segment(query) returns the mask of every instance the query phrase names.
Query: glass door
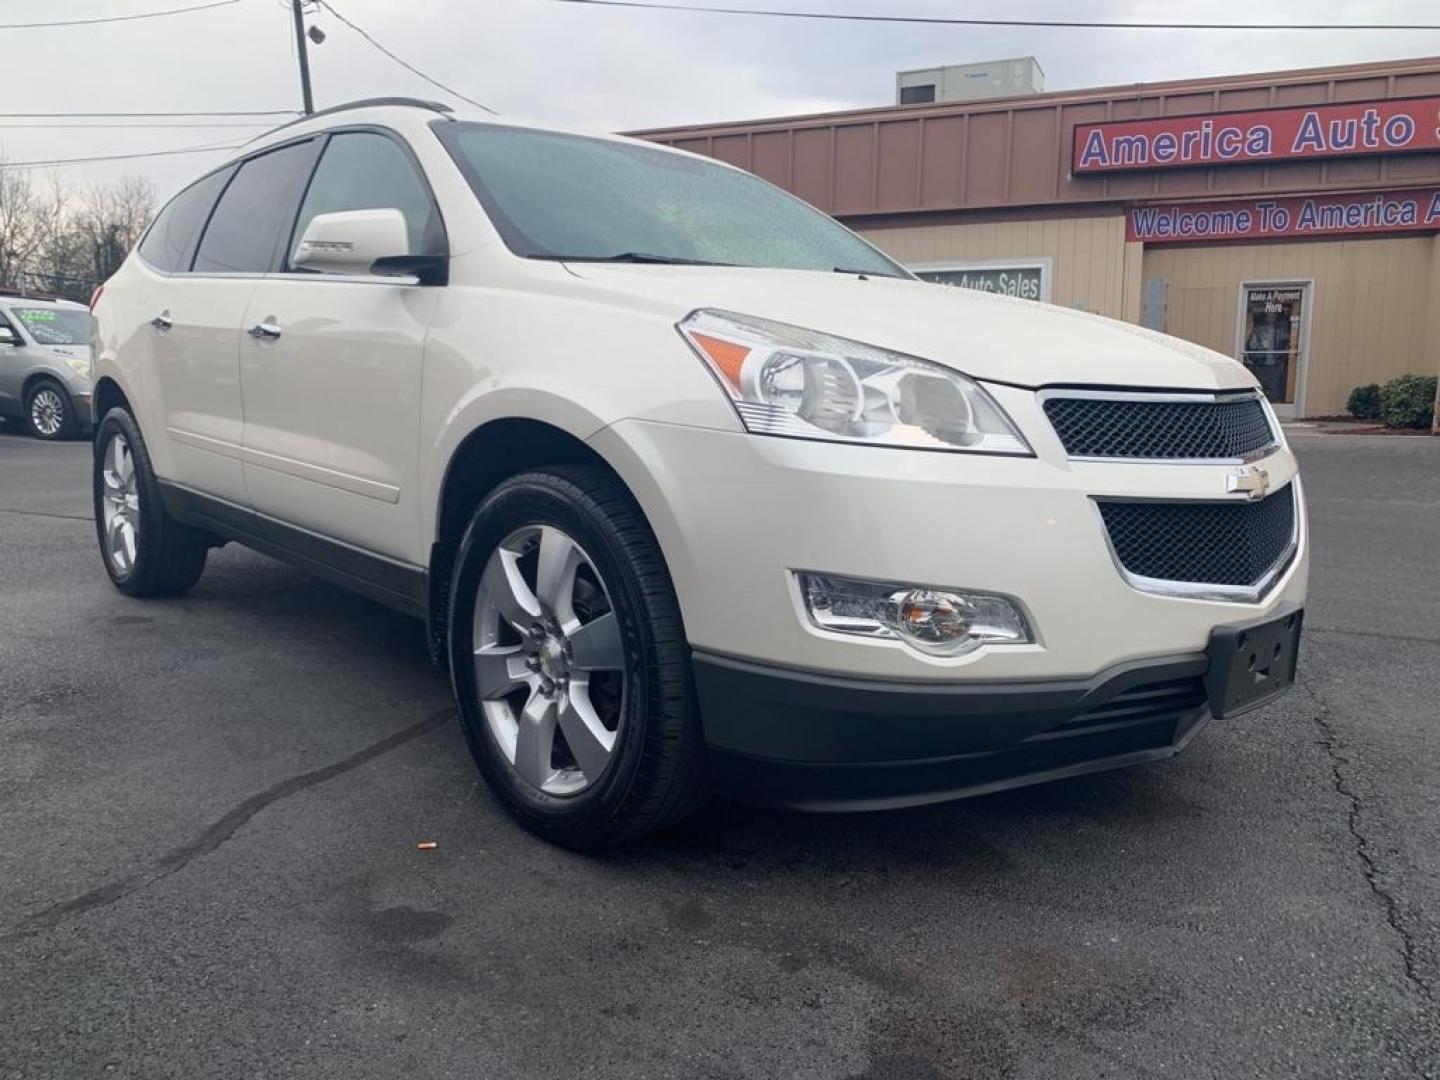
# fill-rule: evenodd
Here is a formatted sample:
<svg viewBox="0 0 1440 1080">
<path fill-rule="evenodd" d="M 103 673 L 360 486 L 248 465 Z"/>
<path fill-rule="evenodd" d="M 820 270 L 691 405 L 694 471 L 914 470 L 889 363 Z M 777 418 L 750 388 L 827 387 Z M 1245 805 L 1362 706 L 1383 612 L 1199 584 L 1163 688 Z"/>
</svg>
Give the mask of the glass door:
<svg viewBox="0 0 1440 1080">
<path fill-rule="evenodd" d="M 1308 328 L 1310 285 L 1304 282 L 1248 282 L 1241 285 L 1241 307 L 1237 357 L 1255 376 L 1278 415 L 1286 417 L 1297 415 L 1308 346 Z"/>
</svg>

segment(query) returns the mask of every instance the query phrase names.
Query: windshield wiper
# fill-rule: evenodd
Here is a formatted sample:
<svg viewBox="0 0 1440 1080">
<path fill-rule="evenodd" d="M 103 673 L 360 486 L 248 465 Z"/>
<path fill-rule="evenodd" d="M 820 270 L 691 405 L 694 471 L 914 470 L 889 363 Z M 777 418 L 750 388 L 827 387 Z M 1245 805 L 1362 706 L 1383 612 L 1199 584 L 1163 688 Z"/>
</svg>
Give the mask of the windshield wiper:
<svg viewBox="0 0 1440 1080">
<path fill-rule="evenodd" d="M 550 255 L 538 257 L 570 262 L 624 263 L 646 264 L 718 266 L 734 266 L 732 264 L 687 257 L 635 251 L 629 251 L 606 255 Z"/>
</svg>

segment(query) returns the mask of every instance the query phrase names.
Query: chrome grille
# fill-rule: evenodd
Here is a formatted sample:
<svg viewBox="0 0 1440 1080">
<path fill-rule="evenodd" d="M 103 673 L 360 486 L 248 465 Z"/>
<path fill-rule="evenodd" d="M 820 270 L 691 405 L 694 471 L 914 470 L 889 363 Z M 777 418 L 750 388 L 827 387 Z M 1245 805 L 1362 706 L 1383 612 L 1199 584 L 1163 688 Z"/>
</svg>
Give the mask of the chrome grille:
<svg viewBox="0 0 1440 1080">
<path fill-rule="evenodd" d="M 1096 499 L 1116 559 L 1128 574 L 1152 580 L 1234 587 L 1256 587 L 1290 558 L 1296 543 L 1296 501 L 1293 483 L 1257 502 L 1159 502 Z"/>
<path fill-rule="evenodd" d="M 1241 394 L 1134 394 L 1055 390 L 1044 393 L 1043 408 L 1067 453 L 1071 457 L 1170 460 L 1243 460 L 1256 455 L 1278 442 L 1260 395 L 1249 390 Z"/>
</svg>

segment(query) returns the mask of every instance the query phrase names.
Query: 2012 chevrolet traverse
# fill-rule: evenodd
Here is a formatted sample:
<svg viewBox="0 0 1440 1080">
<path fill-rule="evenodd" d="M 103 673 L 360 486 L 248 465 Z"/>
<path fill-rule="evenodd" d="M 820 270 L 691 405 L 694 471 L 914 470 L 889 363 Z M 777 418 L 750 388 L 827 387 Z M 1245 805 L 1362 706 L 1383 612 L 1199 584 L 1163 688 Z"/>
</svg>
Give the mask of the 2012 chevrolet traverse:
<svg viewBox="0 0 1440 1080">
<path fill-rule="evenodd" d="M 911 804 L 1163 758 L 1181 749 L 1206 720 L 1266 701 L 1292 681 L 1307 579 L 1308 537 L 1296 461 L 1254 379 L 1232 359 L 1137 327 L 1054 307 L 924 283 L 828 217 L 744 171 L 651 144 L 458 117 L 442 106 L 391 98 L 335 109 L 272 131 L 174 197 L 96 301 L 94 502 L 101 552 L 115 586 L 134 597 L 176 594 L 196 584 L 211 546 L 236 540 L 422 617 L 449 667 L 470 748 L 495 793 L 528 828 L 564 844 L 599 845 L 672 823 L 713 789 L 794 807 L 849 808 Z"/>
</svg>

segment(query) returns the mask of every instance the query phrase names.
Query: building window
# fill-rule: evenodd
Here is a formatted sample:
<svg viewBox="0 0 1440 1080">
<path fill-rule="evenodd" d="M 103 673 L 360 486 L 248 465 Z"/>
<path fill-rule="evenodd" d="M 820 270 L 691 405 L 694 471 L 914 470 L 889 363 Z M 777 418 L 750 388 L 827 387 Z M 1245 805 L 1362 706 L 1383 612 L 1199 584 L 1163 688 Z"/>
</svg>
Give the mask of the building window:
<svg viewBox="0 0 1440 1080">
<path fill-rule="evenodd" d="M 1049 303 L 1050 296 L 1051 260 L 1047 259 L 1001 260 L 980 262 L 913 265 L 908 268 L 918 277 L 926 281 L 979 291 L 996 293 Z"/>
<path fill-rule="evenodd" d="M 933 103 L 936 99 L 936 88 L 933 83 L 900 88 L 899 104 L 904 105 L 910 104 Z"/>
</svg>

